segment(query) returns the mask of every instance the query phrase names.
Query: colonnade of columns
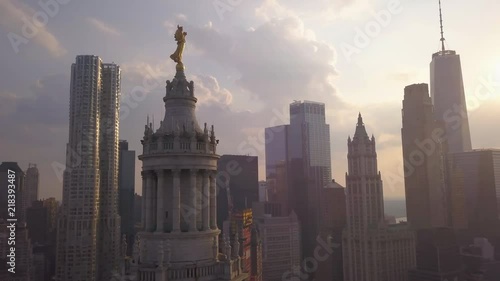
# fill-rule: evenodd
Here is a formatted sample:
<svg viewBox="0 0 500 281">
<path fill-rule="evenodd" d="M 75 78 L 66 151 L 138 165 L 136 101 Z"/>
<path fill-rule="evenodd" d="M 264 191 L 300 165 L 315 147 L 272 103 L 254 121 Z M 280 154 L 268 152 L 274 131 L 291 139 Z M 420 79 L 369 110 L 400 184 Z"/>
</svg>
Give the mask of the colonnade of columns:
<svg viewBox="0 0 500 281">
<path fill-rule="evenodd" d="M 159 169 L 161 170 L 142 171 L 143 186 L 142 209 L 142 222 L 144 231 L 153 232 L 174 232 L 187 231 L 192 232 L 202 230 L 217 229 L 216 218 L 216 200 L 215 171 L 210 170 L 188 169 Z M 189 192 L 181 191 L 181 188 L 189 188 Z M 187 225 L 187 229 L 182 227 L 182 221 Z M 201 184 L 196 183 L 201 177 Z M 185 177 L 187 172 L 189 172 L 189 176 Z M 198 227 L 198 221 L 202 222 Z M 201 189 L 197 188 L 201 185 Z"/>
</svg>

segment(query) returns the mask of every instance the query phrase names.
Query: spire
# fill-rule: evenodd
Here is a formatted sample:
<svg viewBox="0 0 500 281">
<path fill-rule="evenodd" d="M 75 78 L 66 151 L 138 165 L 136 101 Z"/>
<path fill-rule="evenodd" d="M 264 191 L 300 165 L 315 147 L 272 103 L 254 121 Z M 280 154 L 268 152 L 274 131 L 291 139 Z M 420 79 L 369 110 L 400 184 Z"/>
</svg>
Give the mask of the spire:
<svg viewBox="0 0 500 281">
<path fill-rule="evenodd" d="M 442 13 L 441 4 L 441 0 L 439 0 L 439 7 L 440 25 L 441 35 L 441 39 L 440 39 L 442 47 L 441 51 L 444 53 L 445 51 L 445 47 L 444 42 L 445 40 L 444 35 L 443 24 Z"/>
<path fill-rule="evenodd" d="M 357 125 L 360 126 L 364 125 L 363 122 L 362 117 L 360 111 L 358 117 L 358 121 Z"/>
<path fill-rule="evenodd" d="M 365 128 L 361 114 L 362 113 L 359 113 L 358 118 L 358 120 L 355 132 L 353 139 L 355 141 L 359 139 L 366 139 L 368 140 L 369 138 Z"/>
</svg>

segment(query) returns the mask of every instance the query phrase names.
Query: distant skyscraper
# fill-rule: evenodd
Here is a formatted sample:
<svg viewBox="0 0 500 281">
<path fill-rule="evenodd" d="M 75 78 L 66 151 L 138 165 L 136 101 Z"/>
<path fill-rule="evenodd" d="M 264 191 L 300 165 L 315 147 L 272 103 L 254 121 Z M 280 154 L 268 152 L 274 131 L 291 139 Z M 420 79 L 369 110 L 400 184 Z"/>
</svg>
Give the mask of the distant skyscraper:
<svg viewBox="0 0 500 281">
<path fill-rule="evenodd" d="M 430 77 L 431 95 L 435 110 L 434 114 L 437 121 L 444 126 L 447 143 L 447 152 L 451 153 L 468 151 L 472 150 L 471 139 L 467 110 L 462 73 L 460 56 L 454 51 L 445 49 L 441 13 L 441 7 L 440 5 L 441 29 L 441 38 L 442 46 L 441 51 L 433 54 L 430 66 Z"/>
<path fill-rule="evenodd" d="M 0 205 L 5 207 L 0 209 L 0 219 L 13 219 L 10 215 L 9 209 L 7 207 L 9 204 L 7 199 L 13 199 L 8 197 L 9 185 L 15 187 L 15 207 L 15 212 L 13 212 L 17 223 L 25 222 L 26 216 L 26 205 L 25 178 L 25 174 L 22 169 L 18 166 L 17 162 L 3 162 L 0 165 Z M 15 175 L 15 178 L 10 178 L 9 175 Z"/>
<path fill-rule="evenodd" d="M 500 168 L 500 150 L 496 149 L 484 149 L 480 150 L 474 150 L 469 152 L 455 153 L 448 155 L 448 173 L 450 188 L 450 207 L 452 227 L 456 229 L 468 230 L 473 236 L 491 238 L 496 237 L 500 235 Z"/>
<path fill-rule="evenodd" d="M 120 246 L 120 222 L 118 214 L 118 121 L 120 90 L 120 68 L 114 64 L 103 64 L 99 56 L 83 55 L 76 57 L 76 62 L 72 64 L 70 92 L 70 117 L 69 140 L 67 147 L 66 169 L 64 173 L 63 188 L 62 214 L 58 224 L 57 259 L 57 280 L 86 280 L 91 281 L 98 280 L 109 281 L 113 270 L 117 270 Z"/>
<path fill-rule="evenodd" d="M 219 141 L 216 137 L 214 128 L 200 127 L 195 112 L 197 99 L 194 93 L 194 84 L 186 79 L 183 64 L 177 59 L 175 78 L 171 81 L 167 81 L 166 93 L 163 98 L 165 109 L 165 116 L 158 129 L 153 127 L 153 123 L 146 124 L 142 141 L 143 150 L 138 159 L 142 161 L 143 191 L 143 229 L 136 235 L 130 272 L 139 281 L 206 280 L 247 280 L 249 274 L 243 272 L 239 243 L 237 239 L 231 244 L 226 236 L 223 240 L 222 253 L 219 252 L 219 238 L 220 231 L 217 226 L 217 195 L 216 191 L 217 163 L 220 156 L 215 152 Z M 182 27 L 178 28 L 176 38 L 182 37 Z M 177 54 L 183 45 L 179 38 Z M 171 57 L 175 58 L 175 52 Z"/>
<path fill-rule="evenodd" d="M 302 102 L 297 101 L 290 104 L 290 125 L 285 125 L 266 128 L 266 179 L 269 184 L 269 201 L 282 201 L 285 209 L 295 211 L 302 224 L 302 246 L 304 250 L 303 254 L 307 256 L 312 255 L 319 230 L 319 205 L 321 189 L 329 184 L 331 179 L 330 138 L 329 126 L 325 121 L 325 104 L 316 102 L 306 101 Z"/>
<path fill-rule="evenodd" d="M 385 225 L 383 191 L 381 175 L 377 167 L 377 156 L 374 137 L 369 138 L 360 113 L 353 139 L 348 138 L 348 171 L 346 175 L 347 227 L 344 231 L 342 247 L 344 270 L 344 281 L 408 281 L 408 270 L 415 266 L 415 235 L 404 224 L 396 225 Z"/>
<path fill-rule="evenodd" d="M 434 228 L 430 229 L 421 229 L 417 231 L 416 248 L 416 268 L 409 271 L 409 281 L 440 281 L 449 280 L 464 281 L 464 270 L 460 253 L 460 247 L 455 236 L 455 234 L 451 228 Z"/>
<path fill-rule="evenodd" d="M 445 168 L 442 139 L 443 129 L 439 127 L 434 118 L 434 111 L 427 84 L 415 84 L 406 87 L 403 102 L 402 119 L 402 143 L 404 163 L 407 220 L 412 228 L 417 229 L 436 227 L 442 227 L 448 225 L 448 217 L 446 205 L 445 176 Z"/>
<path fill-rule="evenodd" d="M 135 220 L 134 215 L 135 207 L 134 203 L 135 189 L 135 163 L 136 159 L 135 152 L 128 149 L 128 141 L 122 140 L 119 144 L 119 178 L 118 182 L 119 188 L 119 212 L 121 220 L 121 234 L 126 236 L 128 245 L 133 245 L 133 237 L 135 233 Z M 130 246 L 128 254 L 131 254 L 131 248 Z"/>
<path fill-rule="evenodd" d="M 29 167 L 26 172 L 25 186 L 26 192 L 26 208 L 30 208 L 33 203 L 33 202 L 38 200 L 39 184 L 39 172 L 37 167 L 36 164 L 29 164 Z"/>
</svg>

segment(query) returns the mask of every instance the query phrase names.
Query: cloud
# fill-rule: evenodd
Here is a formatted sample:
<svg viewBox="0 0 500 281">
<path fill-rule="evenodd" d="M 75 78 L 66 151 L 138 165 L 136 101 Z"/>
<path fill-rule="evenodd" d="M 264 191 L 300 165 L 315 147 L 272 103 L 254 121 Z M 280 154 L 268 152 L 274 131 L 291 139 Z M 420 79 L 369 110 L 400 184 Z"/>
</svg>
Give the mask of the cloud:
<svg viewBox="0 0 500 281">
<path fill-rule="evenodd" d="M 290 17 L 282 19 L 275 19 L 249 30 L 239 30 L 233 34 L 225 33 L 210 25 L 201 27 L 189 26 L 191 42 L 198 49 L 202 50 L 205 57 L 210 60 L 235 70 L 239 74 L 239 78 L 234 81 L 242 90 L 247 91 L 260 102 L 271 108 L 279 107 L 296 99 L 312 99 L 320 101 L 327 101 L 338 106 L 342 103 L 336 95 L 337 91 L 331 80 L 338 75 L 334 65 L 336 53 L 332 46 L 314 39 L 314 33 L 306 28 L 301 20 L 296 17 Z"/>
<path fill-rule="evenodd" d="M 108 35 L 115 36 L 120 36 L 121 34 L 117 29 L 106 23 L 102 21 L 95 18 L 87 18 L 86 21 L 95 28 L 101 32 Z"/>
<path fill-rule="evenodd" d="M 2 0 L 0 3 L 0 26 L 9 33 L 9 38 L 13 47 L 14 51 L 18 50 L 23 47 L 24 44 L 28 44 L 31 39 L 39 45 L 47 50 L 53 57 L 59 57 L 67 53 L 66 49 L 61 44 L 57 38 L 47 28 L 46 26 L 53 16 L 49 17 L 39 6 L 37 11 L 20 1 L 8 0 Z M 46 23 L 40 22 L 34 19 L 35 12 L 46 17 Z M 18 42 L 14 44 L 11 42 Z"/>
<path fill-rule="evenodd" d="M 2 110 L 2 118 L 0 118 L 0 126 L 10 134 L 1 134 L 0 139 L 7 142 L 24 143 L 28 145 L 36 145 L 40 147 L 52 144 L 54 136 L 52 132 L 66 131 L 69 103 L 69 77 L 62 75 L 51 75 L 42 78 L 32 85 L 32 96 L 23 97 L 10 93 L 4 94 L 0 94 L 0 105 L 2 105 L 2 109 L 9 108 L 6 111 Z"/>
</svg>

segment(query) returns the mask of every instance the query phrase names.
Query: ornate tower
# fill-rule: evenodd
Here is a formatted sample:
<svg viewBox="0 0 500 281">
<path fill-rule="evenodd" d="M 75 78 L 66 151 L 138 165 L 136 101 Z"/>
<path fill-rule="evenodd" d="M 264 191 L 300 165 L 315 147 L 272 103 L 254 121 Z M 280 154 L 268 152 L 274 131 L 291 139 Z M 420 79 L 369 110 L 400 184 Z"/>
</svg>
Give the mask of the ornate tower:
<svg viewBox="0 0 500 281">
<path fill-rule="evenodd" d="M 344 281 L 408 281 L 408 269 L 414 268 L 415 262 L 415 238 L 413 233 L 406 224 L 387 225 L 384 218 L 383 187 L 380 171 L 378 171 L 375 138 L 368 136 L 360 113 L 359 116 L 354 137 L 348 139 L 348 172 L 346 179 L 347 225 L 343 232 L 342 253 Z"/>
<path fill-rule="evenodd" d="M 377 168 L 377 158 L 374 135 L 369 139 L 360 113 L 359 114 L 355 133 L 353 139 L 349 137 L 348 142 L 348 174 L 346 175 L 347 195 L 348 227 L 351 232 L 359 234 L 363 233 L 369 228 L 375 228 L 384 223 L 384 212 L 383 193 L 381 177 L 380 173 Z"/>
<path fill-rule="evenodd" d="M 219 254 L 218 240 L 219 230 L 216 223 L 216 173 L 219 156 L 216 152 L 218 141 L 215 136 L 214 127 L 207 129 L 207 124 L 201 129 L 195 115 L 196 100 L 193 82 L 187 82 L 181 58 L 186 33 L 180 27 L 175 37 L 178 42 L 178 49 L 175 56 L 177 64 L 175 78 L 171 81 L 167 81 L 166 94 L 163 100 L 165 104 L 165 116 L 156 132 L 151 123 L 146 125 L 143 140 L 143 153 L 138 157 L 143 163 L 142 175 L 143 179 L 143 228 L 138 237 L 132 267 L 137 269 L 138 280 L 159 281 L 182 279 L 189 280 L 244 280 L 247 275 L 241 272 L 241 260 L 239 256 Z"/>
</svg>

